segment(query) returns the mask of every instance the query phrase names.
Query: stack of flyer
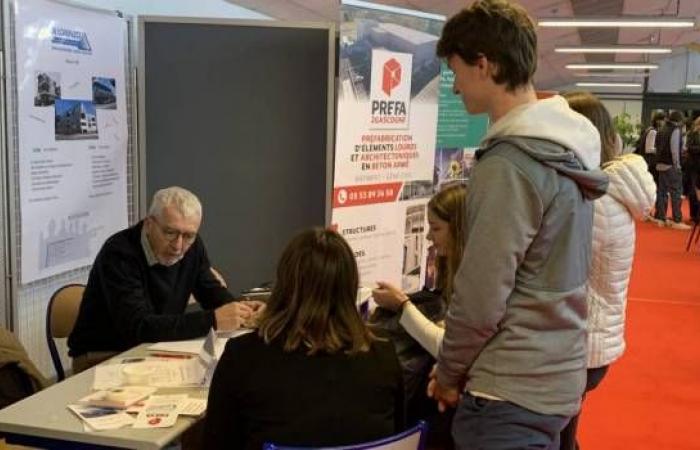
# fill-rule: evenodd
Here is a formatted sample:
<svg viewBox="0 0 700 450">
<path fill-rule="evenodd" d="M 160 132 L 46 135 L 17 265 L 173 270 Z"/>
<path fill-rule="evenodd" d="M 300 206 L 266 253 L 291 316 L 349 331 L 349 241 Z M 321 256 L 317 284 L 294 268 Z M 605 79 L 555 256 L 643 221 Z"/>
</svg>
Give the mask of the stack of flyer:
<svg viewBox="0 0 700 450">
<path fill-rule="evenodd" d="M 173 426 L 179 415 L 192 416 L 199 416 L 206 411 L 207 399 L 189 398 L 186 394 L 170 395 L 151 395 L 156 388 L 144 387 L 129 387 L 117 390 L 95 392 L 79 400 L 77 404 L 68 405 L 68 409 L 78 416 L 84 423 L 86 431 L 99 431 L 116 429 L 126 426 L 132 426 L 136 428 L 160 428 Z"/>
</svg>

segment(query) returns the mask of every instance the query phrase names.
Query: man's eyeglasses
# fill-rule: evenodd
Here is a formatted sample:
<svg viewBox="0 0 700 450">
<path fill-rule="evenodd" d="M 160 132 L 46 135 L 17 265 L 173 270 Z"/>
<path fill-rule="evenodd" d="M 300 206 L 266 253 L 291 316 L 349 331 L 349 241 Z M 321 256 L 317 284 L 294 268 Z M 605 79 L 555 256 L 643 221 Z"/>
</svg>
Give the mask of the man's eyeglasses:
<svg viewBox="0 0 700 450">
<path fill-rule="evenodd" d="M 187 232 L 182 232 L 178 230 L 173 229 L 169 227 L 161 225 L 155 217 L 151 217 L 156 224 L 160 232 L 167 242 L 175 242 L 180 237 L 182 237 L 183 243 L 187 245 L 192 244 L 195 240 L 197 236 L 197 233 Z"/>
</svg>

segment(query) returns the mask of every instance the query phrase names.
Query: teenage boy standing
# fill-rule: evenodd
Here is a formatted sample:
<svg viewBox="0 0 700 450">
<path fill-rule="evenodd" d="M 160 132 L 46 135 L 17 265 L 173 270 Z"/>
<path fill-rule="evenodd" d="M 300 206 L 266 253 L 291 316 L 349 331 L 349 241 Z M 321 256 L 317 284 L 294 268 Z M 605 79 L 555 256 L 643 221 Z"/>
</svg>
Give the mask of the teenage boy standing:
<svg viewBox="0 0 700 450">
<path fill-rule="evenodd" d="M 557 449 L 559 432 L 579 409 L 586 378 L 586 315 L 585 290 L 590 257 L 593 208 L 592 200 L 604 194 L 608 178 L 598 169 L 600 158 L 600 136 L 589 120 L 571 110 L 560 96 L 538 101 L 532 82 L 537 60 L 536 28 L 523 8 L 504 0 L 480 0 L 447 21 L 437 47 L 438 56 L 445 58 L 455 75 L 454 88 L 471 114 L 488 113 L 492 125 L 477 153 L 477 163 L 473 169 L 465 214 L 465 255 L 454 281 L 454 295 L 447 314 L 445 335 L 429 390 L 441 406 L 458 406 L 452 428 L 457 448 L 494 450 L 532 448 Z"/>
</svg>

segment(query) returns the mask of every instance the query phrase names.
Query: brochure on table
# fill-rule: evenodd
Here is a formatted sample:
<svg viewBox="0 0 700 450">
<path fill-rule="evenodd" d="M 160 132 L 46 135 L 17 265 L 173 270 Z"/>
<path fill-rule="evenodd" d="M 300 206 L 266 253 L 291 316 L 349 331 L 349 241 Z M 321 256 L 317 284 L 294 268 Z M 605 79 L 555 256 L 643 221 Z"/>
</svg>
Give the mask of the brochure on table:
<svg viewBox="0 0 700 450">
<path fill-rule="evenodd" d="M 127 22 L 116 15 L 45 0 L 16 0 L 15 23 L 18 137 L 19 155 L 18 161 L 21 228 L 21 283 L 26 283 L 91 264 L 105 239 L 128 224 L 126 171 L 128 140 L 125 67 Z"/>
</svg>

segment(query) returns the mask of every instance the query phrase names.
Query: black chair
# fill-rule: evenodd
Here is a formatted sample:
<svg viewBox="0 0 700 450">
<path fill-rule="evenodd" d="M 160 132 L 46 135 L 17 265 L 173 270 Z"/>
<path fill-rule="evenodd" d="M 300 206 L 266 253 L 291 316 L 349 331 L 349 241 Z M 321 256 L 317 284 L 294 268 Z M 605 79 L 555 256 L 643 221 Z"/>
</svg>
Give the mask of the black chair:
<svg viewBox="0 0 700 450">
<path fill-rule="evenodd" d="M 295 447 L 265 443 L 262 450 L 370 450 L 374 449 L 379 450 L 424 450 L 428 427 L 425 421 L 419 421 L 416 426 L 395 435 L 379 440 L 352 445 L 329 447 Z"/>
<path fill-rule="evenodd" d="M 85 288 L 84 284 L 68 284 L 55 291 L 50 300 L 47 308 L 46 321 L 46 335 L 47 343 L 52 361 L 57 375 L 57 381 L 62 381 L 65 377 L 65 373 L 57 347 L 54 339 L 61 338 L 67 338 L 72 331 L 76 321 Z"/>
</svg>

